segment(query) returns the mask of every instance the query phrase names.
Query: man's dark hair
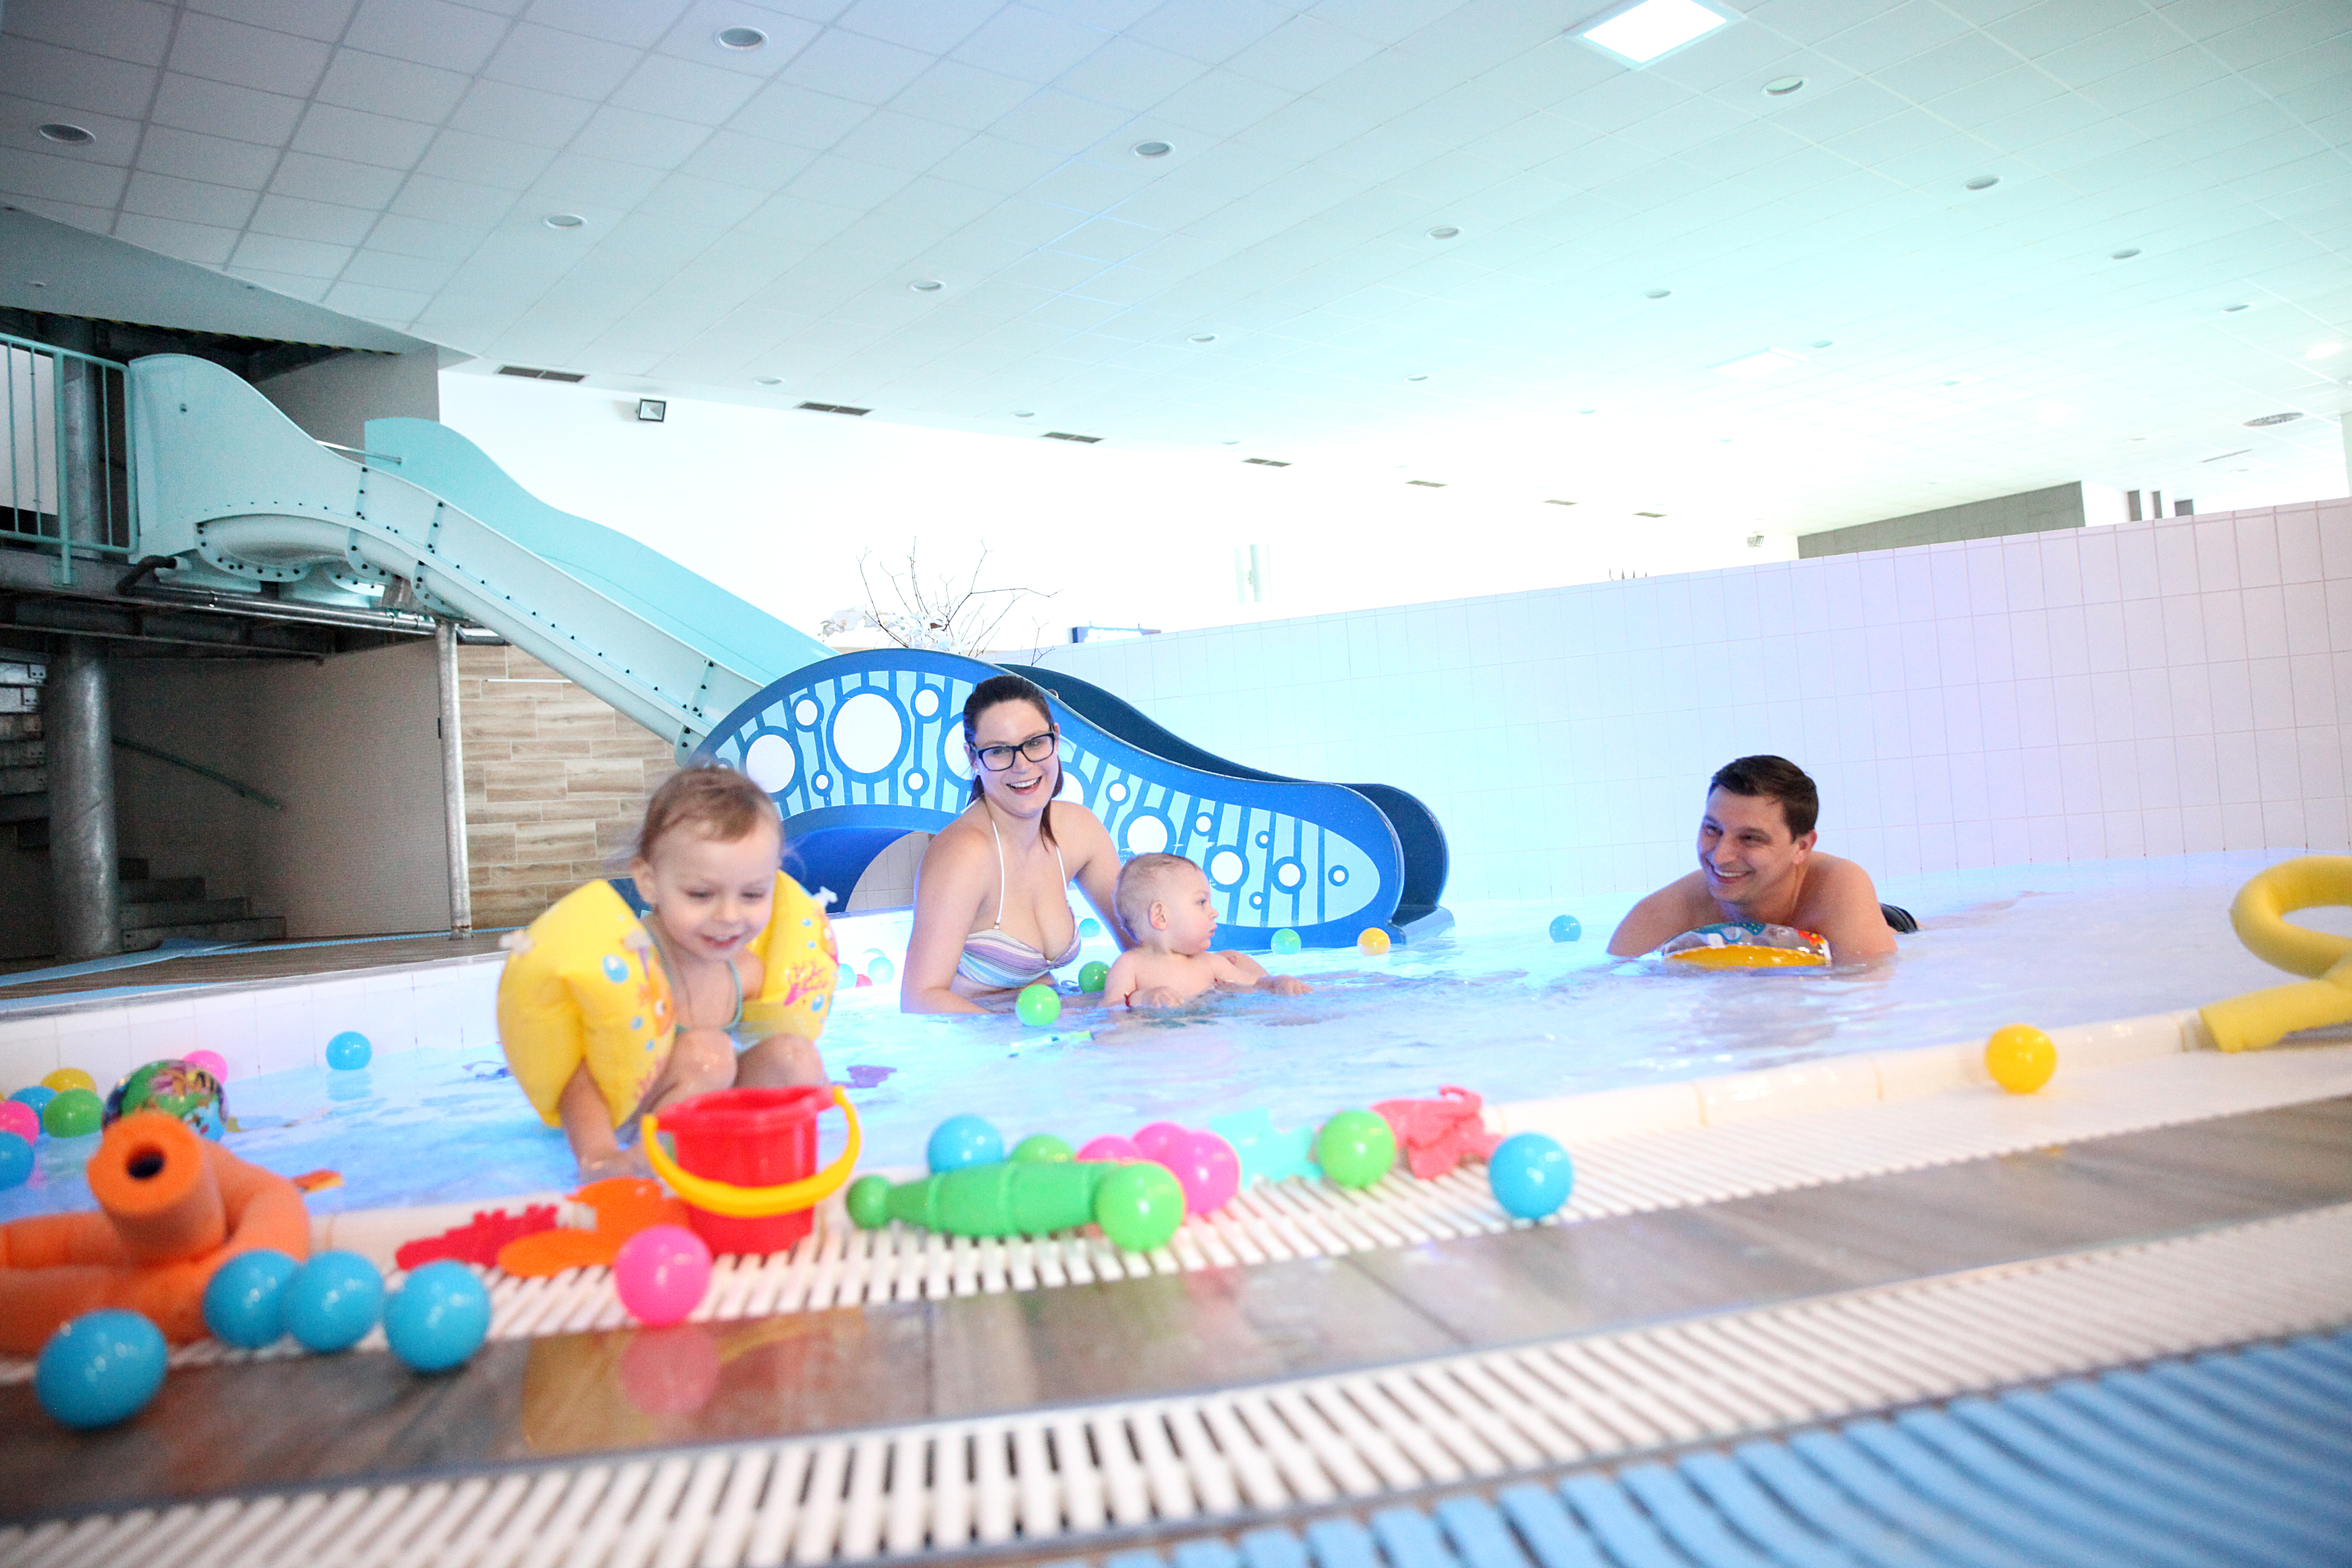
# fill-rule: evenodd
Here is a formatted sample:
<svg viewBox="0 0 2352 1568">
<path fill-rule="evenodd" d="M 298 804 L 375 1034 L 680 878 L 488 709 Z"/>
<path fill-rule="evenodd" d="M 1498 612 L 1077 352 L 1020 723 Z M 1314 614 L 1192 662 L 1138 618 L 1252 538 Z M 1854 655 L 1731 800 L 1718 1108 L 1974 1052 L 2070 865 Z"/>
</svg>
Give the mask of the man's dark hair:
<svg viewBox="0 0 2352 1568">
<path fill-rule="evenodd" d="M 1710 781 L 1710 790 L 1718 789 L 1741 796 L 1771 798 L 1780 802 L 1793 840 L 1815 829 L 1819 813 L 1819 795 L 1814 781 L 1794 763 L 1778 755 L 1761 754 L 1738 758 L 1717 771 Z"/>
</svg>

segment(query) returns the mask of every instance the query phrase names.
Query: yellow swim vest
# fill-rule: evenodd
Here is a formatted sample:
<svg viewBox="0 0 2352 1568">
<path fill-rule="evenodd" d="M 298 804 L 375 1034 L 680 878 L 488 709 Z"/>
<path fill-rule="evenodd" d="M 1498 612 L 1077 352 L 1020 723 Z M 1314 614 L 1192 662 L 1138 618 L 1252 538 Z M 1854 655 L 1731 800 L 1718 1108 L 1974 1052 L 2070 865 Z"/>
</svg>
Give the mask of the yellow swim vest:
<svg viewBox="0 0 2352 1568">
<path fill-rule="evenodd" d="M 670 985 L 651 936 L 612 882 L 601 880 L 579 888 L 555 903 L 513 941 L 497 995 L 501 1047 L 516 1080 L 546 1123 L 557 1125 L 562 1090 L 584 1061 L 617 1128 L 635 1110 L 668 1058 L 676 1022 Z M 793 880 L 779 873 L 770 924 L 749 943 L 765 971 L 760 993 L 744 997 L 741 1035 L 754 1039 L 789 1032 L 814 1040 L 822 1031 L 839 969 L 829 922 L 816 901 Z"/>
</svg>

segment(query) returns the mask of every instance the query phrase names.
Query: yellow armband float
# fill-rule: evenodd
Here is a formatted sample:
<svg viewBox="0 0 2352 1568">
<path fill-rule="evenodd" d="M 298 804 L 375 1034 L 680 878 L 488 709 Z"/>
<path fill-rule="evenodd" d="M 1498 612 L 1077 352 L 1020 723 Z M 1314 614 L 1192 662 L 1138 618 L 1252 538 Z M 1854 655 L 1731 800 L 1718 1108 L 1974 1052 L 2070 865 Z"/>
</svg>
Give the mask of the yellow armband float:
<svg viewBox="0 0 2352 1568">
<path fill-rule="evenodd" d="M 2284 915 L 2303 909 L 2352 904 L 2352 856 L 2317 855 L 2285 860 L 2257 874 L 2242 888 L 2230 910 L 2233 930 L 2250 952 L 2276 967 L 2312 978 L 2227 999 L 2200 1009 L 2200 1016 L 2220 1050 L 2231 1052 L 2265 1047 L 2299 1030 L 2352 1023 L 2352 940 L 2288 923 Z"/>
</svg>

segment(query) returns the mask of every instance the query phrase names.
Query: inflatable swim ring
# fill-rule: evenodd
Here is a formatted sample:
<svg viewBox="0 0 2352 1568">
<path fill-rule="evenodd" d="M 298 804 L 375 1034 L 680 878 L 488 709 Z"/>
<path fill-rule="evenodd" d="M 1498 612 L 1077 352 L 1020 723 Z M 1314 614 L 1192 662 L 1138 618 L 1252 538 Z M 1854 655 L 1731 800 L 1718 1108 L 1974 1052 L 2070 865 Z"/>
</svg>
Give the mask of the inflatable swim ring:
<svg viewBox="0 0 2352 1568">
<path fill-rule="evenodd" d="M 599 879 L 567 894 L 513 938 L 497 996 L 501 1046 L 513 1076 L 548 1126 L 559 1124 L 559 1097 L 575 1069 L 584 1062 L 617 1129 L 636 1110 L 667 1059 L 675 1026 L 671 988 L 652 938 L 614 882 Z M 780 872 L 769 925 L 749 943 L 765 969 L 761 992 L 744 998 L 740 1037 L 753 1040 L 789 1032 L 814 1040 L 822 1030 L 839 967 L 829 923 L 814 899 Z"/>
<path fill-rule="evenodd" d="M 1831 961 L 1829 946 L 1822 936 L 1790 927 L 1752 922 L 1719 922 L 1697 928 L 1668 941 L 1657 950 L 1660 957 L 1677 963 L 1706 968 L 1744 968 L 1828 965 Z"/>
<path fill-rule="evenodd" d="M 2265 1047 L 2298 1030 L 2352 1023 L 2352 939 L 2288 923 L 2285 915 L 2307 908 L 2352 905 L 2352 858 L 2337 854 L 2298 857 L 2263 869 L 2244 884 L 2231 905 L 2231 919 L 2236 934 L 2250 952 L 2272 965 L 2309 979 L 2227 999 L 2200 1009 L 2200 1016 L 2220 1050 L 2230 1052 Z"/>
<path fill-rule="evenodd" d="M 205 1337 L 201 1299 L 213 1273 L 229 1258 L 243 1251 L 272 1247 L 300 1260 L 310 1254 L 310 1219 L 301 1196 L 289 1180 L 232 1155 L 167 1113 L 143 1110 L 123 1117 L 108 1129 L 86 1173 L 100 1211 L 38 1215 L 0 1226 L 0 1352 L 36 1354 L 58 1327 L 84 1312 L 109 1308 L 134 1310 L 152 1321 L 171 1342 L 183 1344 Z"/>
</svg>

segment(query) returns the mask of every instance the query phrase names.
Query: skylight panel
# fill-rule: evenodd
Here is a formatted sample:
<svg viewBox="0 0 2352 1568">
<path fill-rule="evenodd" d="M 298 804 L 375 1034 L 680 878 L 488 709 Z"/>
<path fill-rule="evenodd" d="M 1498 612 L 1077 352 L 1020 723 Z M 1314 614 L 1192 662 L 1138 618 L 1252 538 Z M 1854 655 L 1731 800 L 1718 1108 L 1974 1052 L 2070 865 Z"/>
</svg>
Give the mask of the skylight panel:
<svg viewBox="0 0 2352 1568">
<path fill-rule="evenodd" d="M 1580 37 L 1636 66 L 1644 65 L 1725 25 L 1731 18 L 1695 0 L 1643 0 L 1581 30 Z"/>
</svg>

